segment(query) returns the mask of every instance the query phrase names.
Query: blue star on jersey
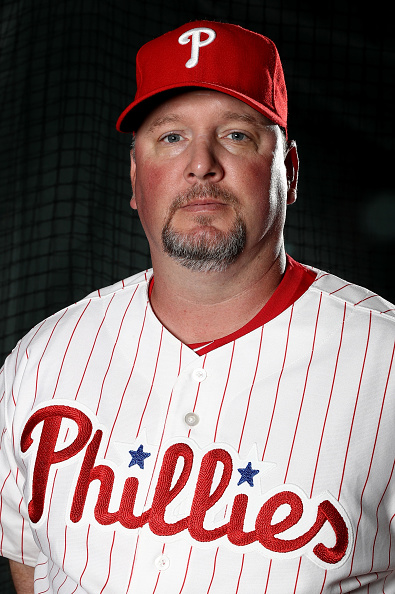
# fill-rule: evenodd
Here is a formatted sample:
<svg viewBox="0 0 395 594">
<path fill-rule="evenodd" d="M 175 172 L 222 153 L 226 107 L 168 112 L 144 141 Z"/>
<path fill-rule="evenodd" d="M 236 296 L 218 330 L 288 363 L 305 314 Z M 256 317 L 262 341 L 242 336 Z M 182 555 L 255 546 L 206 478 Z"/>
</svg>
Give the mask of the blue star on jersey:
<svg viewBox="0 0 395 594">
<path fill-rule="evenodd" d="M 255 475 L 259 473 L 259 470 L 256 470 L 252 468 L 251 462 L 248 462 L 247 466 L 244 468 L 239 468 L 238 471 L 241 475 L 240 479 L 238 483 L 238 486 L 246 482 L 252 487 L 254 486 L 253 479 Z"/>
<path fill-rule="evenodd" d="M 129 468 L 137 464 L 141 469 L 144 469 L 144 460 L 151 455 L 150 453 L 146 452 L 143 451 L 143 445 L 141 444 L 136 451 L 132 450 L 128 451 L 131 456 L 131 460 L 129 464 Z"/>
</svg>

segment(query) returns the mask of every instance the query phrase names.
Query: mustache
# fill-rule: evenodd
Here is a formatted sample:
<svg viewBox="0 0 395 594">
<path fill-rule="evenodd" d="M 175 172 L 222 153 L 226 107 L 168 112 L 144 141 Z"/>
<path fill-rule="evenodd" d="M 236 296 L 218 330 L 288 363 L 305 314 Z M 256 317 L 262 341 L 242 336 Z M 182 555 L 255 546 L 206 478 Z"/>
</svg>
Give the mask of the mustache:
<svg viewBox="0 0 395 594">
<path fill-rule="evenodd" d="M 186 206 L 198 198 L 212 198 L 220 201 L 235 207 L 239 206 L 239 201 L 235 195 L 231 192 L 214 184 L 208 184 L 203 186 L 199 185 L 194 185 L 189 189 L 178 194 L 173 201 L 170 207 L 168 216 L 170 217 L 180 208 Z"/>
</svg>

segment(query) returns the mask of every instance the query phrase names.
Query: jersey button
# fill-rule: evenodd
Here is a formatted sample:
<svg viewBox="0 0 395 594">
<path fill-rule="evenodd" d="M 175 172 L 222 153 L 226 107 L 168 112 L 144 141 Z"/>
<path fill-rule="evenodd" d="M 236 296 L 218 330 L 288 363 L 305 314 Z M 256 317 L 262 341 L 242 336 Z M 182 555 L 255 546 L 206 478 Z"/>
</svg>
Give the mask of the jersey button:
<svg viewBox="0 0 395 594">
<path fill-rule="evenodd" d="M 202 368 L 200 369 L 195 369 L 192 373 L 192 377 L 195 381 L 200 382 L 204 381 L 205 380 L 207 376 L 207 373 L 204 368 L 203 370 Z"/>
<path fill-rule="evenodd" d="M 198 424 L 199 422 L 199 417 L 196 413 L 190 412 L 185 415 L 185 420 L 186 424 L 190 426 L 194 426 Z"/>
<path fill-rule="evenodd" d="M 168 569 L 170 562 L 169 558 L 165 555 L 159 555 L 155 560 L 155 564 L 158 570 L 161 571 Z"/>
</svg>

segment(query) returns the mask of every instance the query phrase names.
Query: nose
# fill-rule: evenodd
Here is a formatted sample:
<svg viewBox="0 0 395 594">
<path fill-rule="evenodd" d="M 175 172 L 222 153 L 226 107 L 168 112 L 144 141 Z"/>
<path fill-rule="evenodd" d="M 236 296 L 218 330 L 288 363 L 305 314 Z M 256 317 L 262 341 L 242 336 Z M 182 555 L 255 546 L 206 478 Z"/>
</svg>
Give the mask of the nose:
<svg viewBox="0 0 395 594">
<path fill-rule="evenodd" d="M 188 183 L 194 184 L 197 182 L 218 182 L 224 177 L 224 171 L 219 159 L 214 143 L 203 137 L 192 142 L 189 148 L 189 159 L 184 171 L 184 177 Z"/>
</svg>

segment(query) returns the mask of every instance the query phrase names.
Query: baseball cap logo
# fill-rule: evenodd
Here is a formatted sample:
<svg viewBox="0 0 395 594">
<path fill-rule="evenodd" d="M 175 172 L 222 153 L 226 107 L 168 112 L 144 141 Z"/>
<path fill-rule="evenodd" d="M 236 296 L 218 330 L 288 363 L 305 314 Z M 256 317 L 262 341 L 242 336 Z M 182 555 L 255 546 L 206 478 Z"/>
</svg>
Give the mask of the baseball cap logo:
<svg viewBox="0 0 395 594">
<path fill-rule="evenodd" d="M 191 55 L 190 59 L 186 62 L 185 66 L 188 68 L 192 68 L 198 64 L 199 58 L 199 54 L 200 48 L 208 45 L 212 43 L 216 37 L 216 33 L 213 29 L 207 28 L 201 27 L 203 28 L 194 28 L 189 30 L 184 33 L 179 37 L 178 42 L 183 45 L 188 44 L 191 38 Z M 202 39 L 202 34 L 206 34 L 208 37 Z"/>
</svg>

